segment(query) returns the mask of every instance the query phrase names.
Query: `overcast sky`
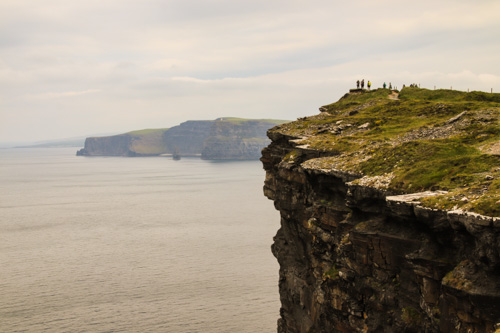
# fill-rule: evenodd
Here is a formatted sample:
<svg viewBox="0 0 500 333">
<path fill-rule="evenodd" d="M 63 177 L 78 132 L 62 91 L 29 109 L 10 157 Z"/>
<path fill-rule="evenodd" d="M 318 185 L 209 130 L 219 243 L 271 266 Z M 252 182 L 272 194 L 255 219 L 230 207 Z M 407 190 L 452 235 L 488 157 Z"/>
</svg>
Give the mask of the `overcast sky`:
<svg viewBox="0 0 500 333">
<path fill-rule="evenodd" d="M 0 0 L 0 141 L 32 141 L 92 135 L 98 133 L 121 133 L 137 129 L 170 127 L 190 119 L 212 119 L 225 116 L 252 118 L 292 119 L 318 113 L 318 107 L 334 102 L 355 85 L 357 79 L 371 80 L 374 87 L 380 87 L 384 81 L 399 87 L 414 82 L 426 88 L 452 88 L 500 92 L 500 0 L 423 0 L 417 1 L 369 0 L 116 0 Z"/>
</svg>

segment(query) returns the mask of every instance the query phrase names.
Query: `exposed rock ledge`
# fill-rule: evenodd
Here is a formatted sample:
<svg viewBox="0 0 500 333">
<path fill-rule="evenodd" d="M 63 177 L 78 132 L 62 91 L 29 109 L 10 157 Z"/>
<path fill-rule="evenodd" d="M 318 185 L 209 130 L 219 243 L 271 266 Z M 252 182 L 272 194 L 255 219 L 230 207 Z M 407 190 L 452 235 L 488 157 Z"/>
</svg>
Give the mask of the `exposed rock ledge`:
<svg viewBox="0 0 500 333">
<path fill-rule="evenodd" d="M 280 265 L 279 285 L 281 304 L 278 332 L 494 332 L 500 322 L 500 219 L 460 210 L 433 209 L 423 206 L 420 200 L 429 196 L 440 195 L 446 192 L 430 191 L 401 195 L 394 193 L 388 185 L 392 176 L 367 177 L 356 171 L 351 172 L 322 162 L 338 153 L 313 149 L 304 145 L 304 137 L 290 135 L 277 129 L 267 132 L 272 141 L 263 151 L 262 160 L 266 173 L 264 193 L 281 213 L 281 227 L 275 236 L 272 251 Z"/>
<path fill-rule="evenodd" d="M 436 194 L 431 192 L 391 196 L 383 190 L 350 182 L 356 176 L 338 171 L 304 168 L 299 158 L 295 163 L 281 162 L 286 153 L 279 144 L 274 143 L 264 150 L 262 159 L 267 173 L 264 190 L 267 197 L 274 200 L 276 208 L 281 212 L 281 227 L 276 236 L 272 249 L 280 264 L 280 292 L 282 304 L 279 332 L 423 332 L 491 332 L 500 317 L 500 219 L 462 211 L 445 211 L 422 207 L 417 199 Z"/>
</svg>

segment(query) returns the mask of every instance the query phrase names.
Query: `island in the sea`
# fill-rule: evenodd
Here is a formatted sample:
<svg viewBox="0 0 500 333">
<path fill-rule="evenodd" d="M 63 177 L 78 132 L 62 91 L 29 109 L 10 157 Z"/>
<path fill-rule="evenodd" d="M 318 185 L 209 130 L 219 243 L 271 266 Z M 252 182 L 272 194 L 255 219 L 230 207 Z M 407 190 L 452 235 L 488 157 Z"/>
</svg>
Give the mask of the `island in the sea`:
<svg viewBox="0 0 500 333">
<path fill-rule="evenodd" d="M 184 156 L 200 156 L 204 159 L 259 159 L 261 155 L 261 150 L 271 142 L 266 135 L 267 130 L 277 125 L 289 122 L 285 120 L 263 119 L 246 119 L 230 117 L 225 117 L 212 120 L 192 120 L 184 122 L 177 126 L 169 128 L 139 130 L 113 136 L 95 137 L 90 137 L 85 140 L 85 147 L 76 152 L 78 156 L 147 156 L 170 155 L 177 157 Z"/>
</svg>

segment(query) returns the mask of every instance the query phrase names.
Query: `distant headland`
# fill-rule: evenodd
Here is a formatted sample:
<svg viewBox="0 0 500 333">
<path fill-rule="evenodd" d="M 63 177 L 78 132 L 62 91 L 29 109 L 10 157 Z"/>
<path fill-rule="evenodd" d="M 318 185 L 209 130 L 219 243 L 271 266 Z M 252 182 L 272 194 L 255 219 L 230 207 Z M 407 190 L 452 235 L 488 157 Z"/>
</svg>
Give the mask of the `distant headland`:
<svg viewBox="0 0 500 333">
<path fill-rule="evenodd" d="M 261 150 L 271 142 L 266 135 L 267 130 L 277 125 L 288 122 L 288 120 L 262 119 L 246 119 L 230 117 L 225 117 L 212 120 L 189 120 L 171 128 L 149 129 L 134 131 L 118 135 L 86 138 L 84 147 L 76 152 L 77 156 L 127 156 L 131 157 L 142 156 L 148 156 L 171 155 L 177 158 L 181 156 L 200 156 L 204 159 L 259 159 L 261 155 Z"/>
</svg>

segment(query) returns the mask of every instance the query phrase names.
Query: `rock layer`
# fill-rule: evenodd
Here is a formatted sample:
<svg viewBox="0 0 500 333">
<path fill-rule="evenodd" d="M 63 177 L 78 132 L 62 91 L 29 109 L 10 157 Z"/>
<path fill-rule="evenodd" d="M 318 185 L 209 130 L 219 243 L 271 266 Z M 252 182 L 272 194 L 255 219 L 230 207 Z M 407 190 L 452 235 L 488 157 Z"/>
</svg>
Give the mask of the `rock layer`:
<svg viewBox="0 0 500 333">
<path fill-rule="evenodd" d="M 217 120 L 212 124 L 208 138 L 204 142 L 202 152 L 202 158 L 207 159 L 259 159 L 261 155 L 261 150 L 270 143 L 266 135 L 267 130 L 271 126 L 269 122 L 250 120 L 242 122 L 237 120 L 227 121 L 222 118 Z"/>
<path fill-rule="evenodd" d="M 356 180 L 362 176 L 332 169 L 322 169 L 310 161 L 320 160 L 332 153 L 316 151 L 300 145 L 301 139 L 271 130 L 268 134 L 272 141 L 263 151 L 261 160 L 266 171 L 264 193 L 281 213 L 281 227 L 275 236 L 272 251 L 280 265 L 279 286 L 281 305 L 278 332 L 493 332 L 500 319 L 500 219 L 459 211 L 449 211 L 426 208 L 420 205 L 419 199 L 436 193 L 417 193 L 410 196 L 394 195 L 386 190 Z"/>
<path fill-rule="evenodd" d="M 137 154 L 131 150 L 130 147 L 132 143 L 132 136 L 125 134 L 113 136 L 103 137 L 92 137 L 86 138 L 85 143 L 85 147 L 77 152 L 77 156 L 134 156 Z"/>
</svg>

